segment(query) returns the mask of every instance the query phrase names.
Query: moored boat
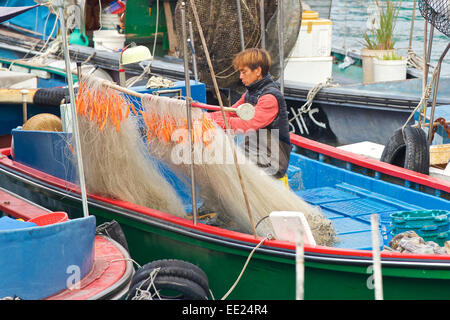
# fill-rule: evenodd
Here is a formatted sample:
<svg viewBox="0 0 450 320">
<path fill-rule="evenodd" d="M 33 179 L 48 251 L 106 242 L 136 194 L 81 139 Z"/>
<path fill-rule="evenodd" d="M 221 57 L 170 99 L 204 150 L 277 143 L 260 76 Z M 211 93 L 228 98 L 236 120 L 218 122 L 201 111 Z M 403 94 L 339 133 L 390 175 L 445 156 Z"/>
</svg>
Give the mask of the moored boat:
<svg viewBox="0 0 450 320">
<path fill-rule="evenodd" d="M 289 171 L 290 185 L 301 197 L 313 204 L 321 206 L 323 213 L 334 223 L 339 241 L 335 247 L 305 245 L 305 299 L 373 299 L 373 289 L 371 285 L 372 248 L 369 215 L 376 212 L 382 220 L 392 212 L 423 209 L 444 210 L 449 208 L 449 185 L 441 181 L 397 167 L 338 151 L 331 147 L 293 135 L 292 140 L 298 149 L 292 156 Z M 98 223 L 113 219 L 119 222 L 127 238 L 131 256 L 139 263 L 168 257 L 189 261 L 201 267 L 209 277 L 211 289 L 215 297 L 220 297 L 229 289 L 242 268 L 251 251 L 258 246 L 243 276 L 229 297 L 233 299 L 293 299 L 295 295 L 295 243 L 286 241 L 255 238 L 251 235 L 232 231 L 202 223 L 195 225 L 189 217 L 179 218 L 167 213 L 121 201 L 90 194 L 88 198 L 90 212 L 96 216 Z M 450 296 L 445 290 L 450 279 L 450 259 L 448 255 L 426 255 L 385 252 L 381 254 L 384 295 L 385 299 L 444 299 Z M 2 186 L 32 200 L 36 200 L 54 210 L 64 210 L 72 217 L 82 216 L 81 200 L 78 186 L 54 174 L 49 175 L 43 167 L 36 169 L 32 163 L 23 163 L 17 158 L 20 139 L 15 139 L 16 160 L 10 158 L 10 149 L 2 149 L 3 156 L 0 160 L 0 170 Z M 331 158 L 341 162 L 341 168 L 328 164 Z M 403 180 L 402 186 L 384 180 Z M 29 140 L 34 132 L 23 132 Z M 46 147 L 62 146 L 59 142 Z M 40 144 L 39 149 L 42 154 L 44 145 Z"/>
<path fill-rule="evenodd" d="M 96 234 L 96 220 L 94 216 L 84 217 L 68 220 L 66 212 L 53 212 L 2 188 L 0 192 L 1 203 L 0 208 L 2 215 L 0 219 L 1 256 L 0 273 L 0 295 L 2 299 L 41 300 L 85 300 L 120 299 L 126 294 L 130 282 L 134 273 L 134 269 L 128 253 L 124 247 L 110 237 L 100 234 Z"/>
<path fill-rule="evenodd" d="M 362 55 L 333 48 L 328 56 L 332 80 L 331 86 L 325 86 L 319 90 L 314 86 L 321 83 L 307 83 L 295 78 L 286 79 L 284 86 L 289 113 L 292 132 L 305 137 L 333 145 L 341 145 L 367 141 L 384 144 L 395 129 L 402 125 L 420 100 L 422 92 L 418 69 L 409 68 L 408 79 L 404 80 L 374 83 L 363 83 Z M 157 27 L 156 22 L 157 3 L 154 3 L 149 17 L 146 0 L 126 4 L 125 12 L 128 16 L 124 28 L 125 44 L 133 42 L 142 43 L 152 48 L 154 37 L 149 35 L 157 28 L 163 36 L 157 42 L 157 53 L 151 62 L 146 61 L 141 64 L 145 68 L 151 65 L 151 72 L 175 80 L 185 79 L 182 60 L 174 56 L 173 51 L 169 46 L 170 29 L 166 23 L 174 13 L 174 5 L 166 12 L 169 2 L 159 9 L 160 21 Z M 82 62 L 88 61 L 109 73 L 116 79 L 118 74 L 120 53 L 116 50 L 97 50 L 93 36 L 96 27 L 100 28 L 99 22 L 92 13 L 96 8 L 91 4 L 86 4 L 81 0 L 82 16 L 90 21 L 90 27 L 85 29 L 90 42 L 90 46 L 71 44 L 69 48 L 71 58 L 75 61 Z M 9 63 L 23 57 L 29 50 L 31 39 L 9 30 L 0 29 L 0 38 L 4 44 L 4 53 L 0 55 L 4 63 Z M 228 96 L 231 104 L 239 97 L 236 87 L 225 86 L 221 89 L 224 96 Z M 129 78 L 143 74 L 142 67 L 137 64 L 124 66 Z M 449 95 L 442 84 L 437 104 L 450 104 Z M 345 57 L 351 58 L 353 63 L 342 67 Z M 301 107 L 311 100 L 310 93 L 315 93 L 310 107 Z M 209 103 L 215 104 L 215 98 L 208 94 Z M 200 50 L 200 41 L 196 41 L 196 51 Z M 42 39 L 36 47 L 41 48 L 44 43 Z M 199 79 L 206 83 L 209 79 Z M 210 42 L 217 41 L 213 36 Z M 35 52 L 36 57 L 43 53 Z M 144 31 L 150 28 L 146 36 Z M 194 78 L 194 69 L 190 77 Z M 320 46 L 317 42 L 313 46 Z M 273 34 L 276 30 L 270 30 Z M 299 71 L 306 73 L 310 71 Z"/>
<path fill-rule="evenodd" d="M 375 212 L 382 220 L 391 213 L 414 210 L 448 210 L 448 188 L 443 184 L 422 176 L 401 176 L 405 181 L 403 187 L 380 178 L 385 174 L 398 178 L 395 167 L 383 167 L 378 164 L 361 162 L 362 168 L 354 171 L 351 159 L 345 163 L 345 169 L 328 164 L 321 146 L 292 134 L 292 141 L 297 147 L 297 153 L 292 153 L 288 175 L 290 188 L 306 201 L 321 208 L 323 213 L 333 224 L 337 232 L 338 242 L 333 246 L 323 246 L 307 243 L 305 247 L 305 297 L 311 299 L 373 299 L 373 293 L 371 268 L 373 261 L 370 225 L 367 218 Z M 120 222 L 127 236 L 132 257 L 140 262 L 168 257 L 192 261 L 203 269 L 211 280 L 211 290 L 217 298 L 223 296 L 242 269 L 247 258 L 251 258 L 243 276 L 229 297 L 233 299 L 292 299 L 295 295 L 295 242 L 273 239 L 269 236 L 256 238 L 251 235 L 209 225 L 201 222 L 194 224 L 189 217 L 176 217 L 168 212 L 163 212 L 124 201 L 89 193 L 88 200 L 90 211 L 100 221 L 114 219 Z M 25 131 L 19 129 L 14 131 L 14 154 L 10 148 L 1 150 L 0 171 L 2 186 L 29 198 L 39 197 L 39 202 L 55 210 L 66 210 L 71 218 L 82 215 L 79 187 L 70 178 L 71 153 L 66 151 L 69 134 L 65 133 Z M 442 299 L 450 296 L 447 291 L 449 278 L 449 255 L 413 254 L 383 252 L 381 258 L 385 299 Z M 419 181 L 432 191 L 433 195 L 415 185 Z M 39 137 L 48 136 L 51 143 L 34 141 Z M 55 155 L 46 161 L 37 163 L 42 156 Z M 56 162 L 63 164 L 59 172 L 54 172 Z M 174 188 L 183 190 L 183 185 L 175 183 Z M 29 190 L 39 191 L 38 196 Z M 303 153 L 298 149 L 303 145 Z"/>
</svg>

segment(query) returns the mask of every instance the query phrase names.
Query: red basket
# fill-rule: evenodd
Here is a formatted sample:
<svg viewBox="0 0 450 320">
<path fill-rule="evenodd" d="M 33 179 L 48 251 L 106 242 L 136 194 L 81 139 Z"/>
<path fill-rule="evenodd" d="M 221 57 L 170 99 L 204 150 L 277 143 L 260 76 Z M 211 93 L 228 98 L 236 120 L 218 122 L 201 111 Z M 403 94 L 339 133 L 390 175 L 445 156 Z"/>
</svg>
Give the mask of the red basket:
<svg viewBox="0 0 450 320">
<path fill-rule="evenodd" d="M 63 222 L 68 220 L 68 216 L 66 212 L 59 211 L 61 212 L 53 212 L 40 216 L 28 220 L 28 222 L 32 222 L 39 226 L 43 226 Z"/>
</svg>

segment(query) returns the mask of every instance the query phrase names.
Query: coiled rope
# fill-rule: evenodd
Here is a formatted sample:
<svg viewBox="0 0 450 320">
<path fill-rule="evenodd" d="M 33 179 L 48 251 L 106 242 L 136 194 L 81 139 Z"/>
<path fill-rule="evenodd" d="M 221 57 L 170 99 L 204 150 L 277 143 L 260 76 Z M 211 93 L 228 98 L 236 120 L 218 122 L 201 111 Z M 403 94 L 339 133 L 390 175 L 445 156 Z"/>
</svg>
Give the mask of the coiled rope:
<svg viewBox="0 0 450 320">
<path fill-rule="evenodd" d="M 313 88 L 310 89 L 307 95 L 307 99 L 305 103 L 298 109 L 299 113 L 290 119 L 289 118 L 289 122 L 291 122 L 297 118 L 303 113 L 308 113 L 311 109 L 313 101 L 318 92 L 320 92 L 322 88 L 331 87 L 336 87 L 339 85 L 334 83 L 331 77 L 329 77 L 325 82 L 321 82 L 316 84 Z"/>
</svg>

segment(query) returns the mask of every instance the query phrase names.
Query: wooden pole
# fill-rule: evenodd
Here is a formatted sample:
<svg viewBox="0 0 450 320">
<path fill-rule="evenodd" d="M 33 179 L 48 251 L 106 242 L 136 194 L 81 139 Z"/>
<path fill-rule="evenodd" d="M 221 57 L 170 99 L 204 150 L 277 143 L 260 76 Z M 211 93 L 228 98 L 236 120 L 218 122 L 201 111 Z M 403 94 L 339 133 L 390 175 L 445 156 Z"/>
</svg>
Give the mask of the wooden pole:
<svg viewBox="0 0 450 320">
<path fill-rule="evenodd" d="M 164 0 L 164 11 L 166 19 L 166 24 L 168 32 L 169 46 L 169 54 L 170 56 L 174 56 L 177 48 L 177 43 L 175 31 L 174 32 L 173 19 L 172 12 L 170 3 L 166 0 Z"/>
<path fill-rule="evenodd" d="M 197 63 L 197 59 L 195 49 L 195 44 L 193 34 L 192 22 L 190 20 L 189 22 L 189 26 L 190 42 L 192 53 L 192 61 L 194 72 L 194 77 L 196 82 L 198 82 L 198 76 Z"/>
<path fill-rule="evenodd" d="M 240 4 L 241 0 L 236 0 L 237 9 L 238 17 L 239 30 L 240 34 L 241 51 L 244 51 L 245 49 L 245 44 L 243 30 L 242 17 L 241 6 Z"/>
<path fill-rule="evenodd" d="M 284 93 L 284 15 L 283 0 L 278 0 L 278 16 L 279 38 L 279 49 L 280 77 L 280 90 L 283 95 Z"/>
<path fill-rule="evenodd" d="M 192 138 L 192 127 L 191 104 L 191 98 L 190 81 L 187 54 L 187 38 L 186 31 L 185 8 L 185 4 L 186 3 L 182 2 L 181 10 L 182 20 L 182 31 L 183 53 L 184 68 L 185 74 L 186 96 L 186 105 L 188 130 L 188 134 L 190 149 L 190 166 L 191 188 L 192 206 L 193 220 L 193 224 L 196 225 L 197 223 L 197 215 L 196 194 L 195 183 L 194 160 L 194 148 Z"/>
<path fill-rule="evenodd" d="M 253 231 L 255 239 L 257 236 L 254 220 L 252 215 L 250 206 L 247 194 L 245 188 L 237 158 L 236 150 L 234 145 L 229 131 L 229 127 L 227 119 L 225 115 L 225 111 L 223 107 L 223 103 L 217 82 L 207 46 L 206 41 L 204 37 L 203 32 L 198 15 L 197 11 L 196 6 L 193 0 L 190 0 L 191 6 L 193 11 L 197 26 L 200 36 L 207 60 L 212 79 L 214 84 L 215 91 L 221 108 L 222 116 L 224 120 L 226 131 L 226 133 L 231 145 L 234 161 L 239 179 L 242 190 L 250 221 Z"/>
<path fill-rule="evenodd" d="M 265 33 L 265 16 L 264 1 L 266 0 L 260 0 L 260 19 L 261 37 L 261 48 L 264 49 L 266 48 Z"/>
</svg>

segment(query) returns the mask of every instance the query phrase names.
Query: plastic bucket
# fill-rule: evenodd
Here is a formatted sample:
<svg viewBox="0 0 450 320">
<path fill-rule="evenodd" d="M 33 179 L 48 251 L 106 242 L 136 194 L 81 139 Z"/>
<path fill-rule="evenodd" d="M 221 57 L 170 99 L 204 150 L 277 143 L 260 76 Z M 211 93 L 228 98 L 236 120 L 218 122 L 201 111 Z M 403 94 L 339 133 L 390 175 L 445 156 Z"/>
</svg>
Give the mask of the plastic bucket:
<svg viewBox="0 0 450 320">
<path fill-rule="evenodd" d="M 374 82 L 374 69 L 373 62 L 376 58 L 377 57 L 381 57 L 385 55 L 390 55 L 396 52 L 394 51 L 396 50 L 372 50 L 367 48 L 363 48 L 362 50 L 361 48 L 362 65 L 363 69 L 363 83 L 369 83 Z"/>
<path fill-rule="evenodd" d="M 33 218 L 33 219 L 28 220 L 28 222 L 32 222 L 39 226 L 42 226 L 54 224 L 66 221 L 68 220 L 68 216 L 66 212 L 58 211 L 57 212 L 53 212 Z"/>
<path fill-rule="evenodd" d="M 407 67 L 407 63 L 406 59 L 398 60 L 384 60 L 376 58 L 373 58 L 373 70 L 374 82 L 388 81 L 405 80 L 406 78 Z"/>
<path fill-rule="evenodd" d="M 94 48 L 99 50 L 110 51 L 119 51 L 123 49 L 126 40 L 125 35 L 119 33 L 115 30 L 97 30 L 93 32 Z"/>
<path fill-rule="evenodd" d="M 120 24 L 120 20 L 117 14 L 108 14 L 102 13 L 100 17 L 101 29 L 114 30 L 118 30 L 116 29 Z"/>
</svg>

